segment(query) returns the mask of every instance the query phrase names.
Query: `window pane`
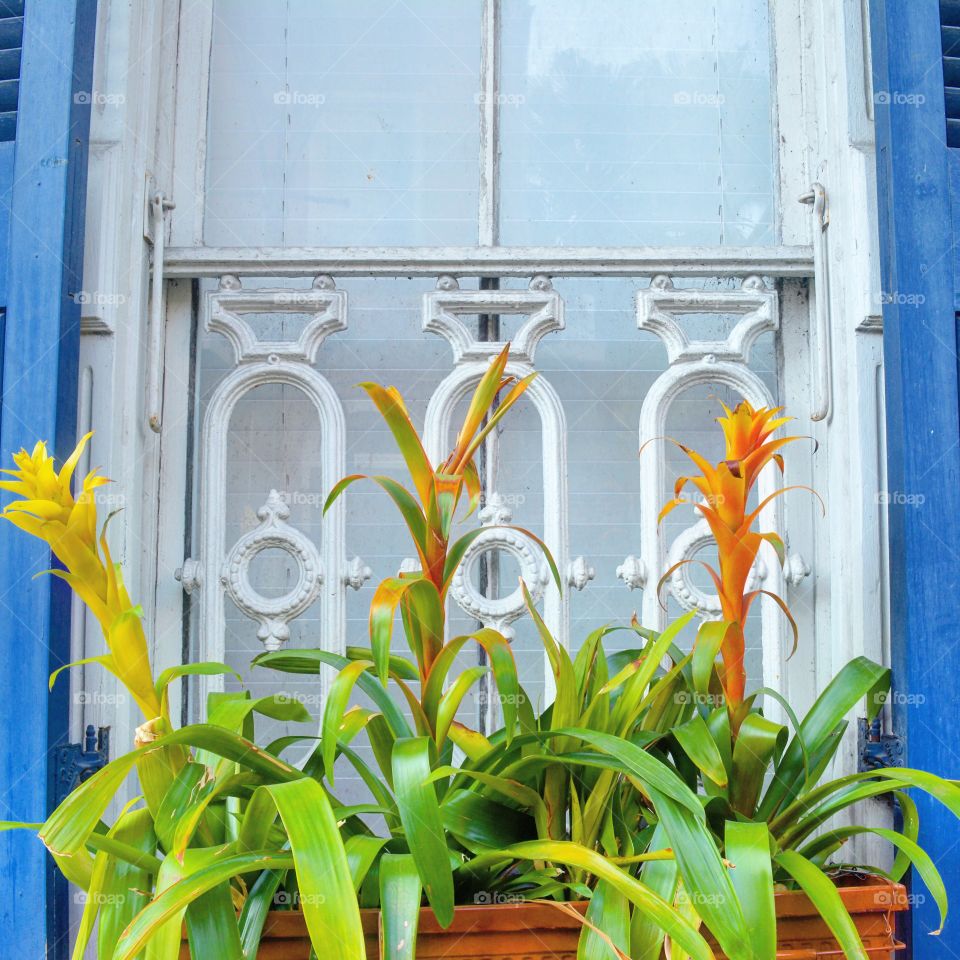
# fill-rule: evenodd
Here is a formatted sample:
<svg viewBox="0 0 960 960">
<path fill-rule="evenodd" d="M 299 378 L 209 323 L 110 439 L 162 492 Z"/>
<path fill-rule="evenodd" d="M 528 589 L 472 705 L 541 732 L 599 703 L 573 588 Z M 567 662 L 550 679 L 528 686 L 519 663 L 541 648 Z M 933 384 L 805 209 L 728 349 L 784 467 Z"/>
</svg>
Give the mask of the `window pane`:
<svg viewBox="0 0 960 960">
<path fill-rule="evenodd" d="M 350 0 L 287 0 L 282 4 L 248 0 L 216 0 L 210 83 L 205 241 L 214 245 L 278 245 L 467 244 L 476 243 L 479 166 L 479 127 L 478 120 L 480 0 L 439 3 L 434 0 Z"/>
<path fill-rule="evenodd" d="M 503 5 L 501 56 L 502 211 L 501 240 L 507 244 L 641 245 L 648 244 L 758 244 L 774 242 L 773 134 L 767 0 L 566 0 L 511 0 Z"/>
</svg>

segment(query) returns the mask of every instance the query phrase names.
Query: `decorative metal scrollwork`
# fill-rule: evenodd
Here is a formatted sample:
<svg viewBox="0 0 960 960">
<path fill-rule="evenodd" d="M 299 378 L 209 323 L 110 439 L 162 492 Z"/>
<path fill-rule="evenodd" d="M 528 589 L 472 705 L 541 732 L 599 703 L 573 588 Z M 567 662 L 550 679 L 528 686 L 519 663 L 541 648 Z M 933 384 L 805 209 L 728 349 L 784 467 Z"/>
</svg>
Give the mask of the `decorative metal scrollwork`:
<svg viewBox="0 0 960 960">
<path fill-rule="evenodd" d="M 268 650 L 277 650 L 290 638 L 289 622 L 305 611 L 317 598 L 323 579 L 321 559 L 315 546 L 304 534 L 286 522 L 290 514 L 289 507 L 276 490 L 271 490 L 266 502 L 257 512 L 260 524 L 242 536 L 228 553 L 221 576 L 221 582 L 240 611 L 261 624 L 257 636 Z M 249 574 L 252 562 L 260 553 L 269 549 L 281 549 L 292 557 L 298 569 L 298 579 L 291 590 L 279 597 L 266 597 L 252 586 Z"/>
</svg>

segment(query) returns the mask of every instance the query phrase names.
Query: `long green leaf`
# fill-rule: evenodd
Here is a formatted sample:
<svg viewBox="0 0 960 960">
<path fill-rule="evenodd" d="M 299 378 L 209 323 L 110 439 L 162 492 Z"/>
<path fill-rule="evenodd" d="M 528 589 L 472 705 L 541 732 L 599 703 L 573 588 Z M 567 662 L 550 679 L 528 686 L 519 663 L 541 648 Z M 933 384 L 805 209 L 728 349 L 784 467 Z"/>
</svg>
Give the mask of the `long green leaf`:
<svg viewBox="0 0 960 960">
<path fill-rule="evenodd" d="M 668 903 L 641 882 L 630 876 L 599 853 L 568 841 L 528 841 L 479 857 L 472 866 L 479 867 L 488 862 L 496 863 L 498 859 L 511 858 L 534 861 L 545 861 L 562 864 L 585 871 L 619 891 L 632 903 L 663 929 L 673 942 L 687 952 L 693 960 L 713 960 L 713 953 L 699 932 Z"/>
<path fill-rule="evenodd" d="M 701 771 L 707 777 L 720 787 L 726 787 L 728 783 L 727 771 L 720 751 L 703 717 L 696 713 L 693 718 L 685 724 L 675 727 L 672 732 L 674 736 L 687 755 Z"/>
<path fill-rule="evenodd" d="M 264 851 L 251 854 L 227 856 L 171 885 L 158 894 L 148 906 L 137 915 L 118 942 L 112 960 L 132 960 L 145 945 L 151 942 L 157 930 L 172 918 L 177 919 L 177 939 L 179 943 L 179 920 L 188 906 L 206 891 L 235 876 L 262 870 L 287 869 L 293 866 L 292 857 L 271 851 Z M 351 955 L 350 960 L 356 960 L 363 953 Z M 348 955 L 341 955 L 346 960 Z"/>
<path fill-rule="evenodd" d="M 819 868 L 794 851 L 785 851 L 775 856 L 775 862 L 794 878 L 807 895 L 821 917 L 828 926 L 849 960 L 870 960 L 854 923 L 850 916 L 837 889 Z"/>
<path fill-rule="evenodd" d="M 268 652 L 259 655 L 253 659 L 252 666 L 266 667 L 287 673 L 317 675 L 325 665 L 341 670 L 350 664 L 351 660 L 344 656 L 320 649 L 299 649 Z M 357 686 L 376 704 L 396 737 L 408 737 L 412 735 L 411 728 L 387 690 L 370 674 L 364 673 L 357 680 Z"/>
<path fill-rule="evenodd" d="M 600 881 L 595 889 L 586 913 L 586 922 L 597 930 L 587 926 L 583 928 L 578 946 L 577 960 L 610 960 L 613 955 L 611 945 L 629 957 L 630 943 L 630 918 L 629 901 L 624 893 L 606 881 Z"/>
<path fill-rule="evenodd" d="M 721 859 L 713 837 L 701 818 L 693 815 L 689 810 L 651 788 L 650 795 L 663 826 L 670 840 L 685 887 L 700 914 L 728 957 L 751 958 L 750 932 L 728 871 Z"/>
<path fill-rule="evenodd" d="M 771 840 L 766 824 L 727 821 L 725 831 L 725 853 L 734 865 L 731 878 L 751 933 L 755 960 L 775 960 L 777 948 L 777 930 L 771 855 Z"/>
<path fill-rule="evenodd" d="M 349 699 L 358 679 L 366 670 L 374 665 L 371 661 L 359 660 L 352 662 L 341 670 L 330 687 L 323 716 L 321 745 L 325 771 L 330 784 L 334 785 L 334 764 L 337 748 L 338 734 Z"/>
<path fill-rule="evenodd" d="M 40 837 L 53 854 L 70 856 L 82 848 L 133 766 L 143 757 L 172 745 L 188 745 L 203 749 L 240 764 L 271 781 L 297 780 L 303 776 L 299 771 L 262 750 L 254 744 L 230 732 L 214 726 L 198 724 L 181 729 L 158 739 L 148 746 L 132 752 L 111 762 L 72 792 L 53 812 L 41 828 Z"/>
<path fill-rule="evenodd" d="M 397 740 L 393 753 L 393 776 L 396 801 L 410 851 L 415 861 L 428 899 L 440 925 L 445 928 L 452 922 L 454 913 L 454 896 L 453 879 L 444 826 L 434 786 L 429 780 L 431 772 L 430 740 L 424 737 Z"/>
<path fill-rule="evenodd" d="M 381 859 L 379 876 L 382 919 L 381 943 L 383 954 L 382 960 L 414 960 L 415 954 L 421 899 L 421 880 L 413 857 L 407 854 L 393 855 L 387 854 Z"/>
</svg>

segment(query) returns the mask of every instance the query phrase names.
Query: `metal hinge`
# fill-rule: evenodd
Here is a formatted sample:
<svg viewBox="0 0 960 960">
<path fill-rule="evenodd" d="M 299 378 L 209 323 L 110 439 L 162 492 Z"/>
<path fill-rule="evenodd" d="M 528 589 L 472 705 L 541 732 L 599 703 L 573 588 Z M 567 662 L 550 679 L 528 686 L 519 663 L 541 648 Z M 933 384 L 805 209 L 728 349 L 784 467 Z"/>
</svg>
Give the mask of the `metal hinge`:
<svg viewBox="0 0 960 960">
<path fill-rule="evenodd" d="M 858 768 L 861 773 L 884 768 L 905 766 L 905 740 L 897 735 L 883 732 L 881 717 L 877 718 L 870 722 L 863 718 L 858 719 Z"/>
<path fill-rule="evenodd" d="M 109 727 L 96 728 L 92 725 L 87 725 L 85 733 L 84 744 L 74 743 L 58 746 L 55 752 L 55 801 L 58 805 L 80 784 L 106 765 L 109 760 Z"/>
</svg>

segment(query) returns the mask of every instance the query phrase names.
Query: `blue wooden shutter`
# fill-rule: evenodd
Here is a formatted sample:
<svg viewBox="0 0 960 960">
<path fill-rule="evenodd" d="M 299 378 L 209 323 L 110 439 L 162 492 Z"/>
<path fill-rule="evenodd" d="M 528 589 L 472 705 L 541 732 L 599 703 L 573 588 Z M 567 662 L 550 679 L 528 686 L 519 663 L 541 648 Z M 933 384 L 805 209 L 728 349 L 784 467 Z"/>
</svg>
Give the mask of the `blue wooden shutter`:
<svg viewBox="0 0 960 960">
<path fill-rule="evenodd" d="M 22 45 L 24 0 L 0 0 L 0 142 L 9 142 L 15 140 Z"/>
<path fill-rule="evenodd" d="M 45 438 L 62 458 L 74 443 L 80 308 L 70 294 L 80 289 L 86 162 L 96 0 L 0 0 L 0 80 L 3 99 L 0 149 L 0 306 L 4 312 L 0 454 L 6 466 L 11 451 Z M 0 819 L 43 820 L 50 809 L 50 749 L 67 736 L 68 684 L 49 695 L 45 683 L 51 669 L 69 659 L 70 597 L 53 578 L 32 579 L 34 574 L 52 566 L 44 546 L 5 524 L 0 525 L 0 726 L 4 739 L 0 757 Z M 0 862 L 4 876 L 0 892 L 0 954 L 58 959 L 69 955 L 65 883 L 50 870 L 50 860 L 36 838 L 20 831 L 0 834 Z"/>
</svg>

